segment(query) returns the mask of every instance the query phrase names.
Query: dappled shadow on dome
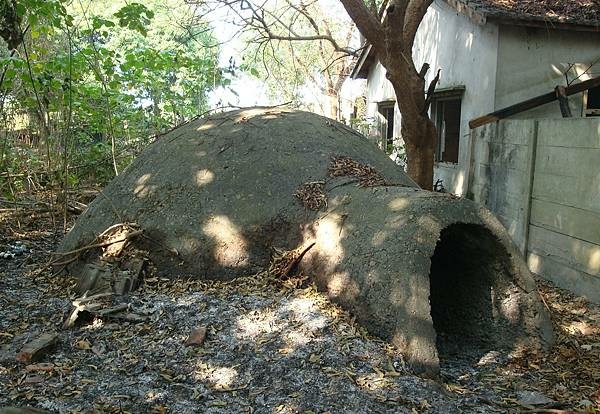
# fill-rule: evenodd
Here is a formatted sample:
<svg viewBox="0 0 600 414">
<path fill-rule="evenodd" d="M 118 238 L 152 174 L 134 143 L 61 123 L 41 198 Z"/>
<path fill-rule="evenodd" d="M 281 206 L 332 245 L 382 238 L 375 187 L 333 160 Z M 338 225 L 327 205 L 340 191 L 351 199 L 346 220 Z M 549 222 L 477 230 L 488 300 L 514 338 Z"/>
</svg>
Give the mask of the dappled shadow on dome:
<svg viewBox="0 0 600 414">
<path fill-rule="evenodd" d="M 473 303 L 457 294 L 457 298 L 485 318 L 495 320 L 494 310 L 512 321 L 513 304 L 518 314 L 536 301 L 535 288 L 515 297 L 517 302 L 504 304 L 505 289 L 489 293 L 488 288 L 505 288 L 494 281 L 476 283 L 476 278 L 459 278 L 461 270 L 475 274 L 477 270 L 490 271 L 503 261 L 476 264 L 481 254 L 473 247 L 491 238 L 480 237 L 471 227 L 457 227 L 439 254 L 434 252 L 442 230 L 458 222 L 473 223 L 503 239 L 498 244 L 507 245 L 509 240 L 500 224 L 479 214 L 479 206 L 470 201 L 420 190 L 409 177 L 380 150 L 346 126 L 311 113 L 263 108 L 219 114 L 192 122 L 165 135 L 145 150 L 127 170 L 113 181 L 82 216 L 62 244 L 63 251 L 77 249 L 117 221 L 135 222 L 143 232 L 144 249 L 160 275 L 178 277 L 187 276 L 200 279 L 230 279 L 259 273 L 270 267 L 273 251 L 292 251 L 313 246 L 299 262 L 300 270 L 313 277 L 320 289 L 351 312 L 372 333 L 389 341 L 406 354 L 408 362 L 422 372 L 435 376 L 439 367 L 434 323 L 441 333 L 451 333 L 458 322 L 443 319 L 445 312 L 453 312 L 451 303 L 436 286 L 440 269 L 447 270 L 449 279 L 469 287 Z M 327 201 L 314 210 L 297 197 L 298 188 L 319 182 Z M 531 286 L 529 271 L 516 267 L 508 270 L 502 277 Z M 373 182 L 339 169 L 335 175 L 331 167 L 338 162 L 350 171 L 373 174 L 378 178 Z M 472 258 L 451 265 L 444 264 L 444 257 L 457 256 L 461 248 Z M 288 349 L 307 339 L 298 335 L 286 339 Z M 468 317 L 455 313 L 455 320 L 469 324 Z M 487 253 L 495 255 L 501 250 L 489 248 Z M 430 308 L 430 271 L 433 289 Z M 483 331 L 496 325 L 483 325 Z"/>
</svg>

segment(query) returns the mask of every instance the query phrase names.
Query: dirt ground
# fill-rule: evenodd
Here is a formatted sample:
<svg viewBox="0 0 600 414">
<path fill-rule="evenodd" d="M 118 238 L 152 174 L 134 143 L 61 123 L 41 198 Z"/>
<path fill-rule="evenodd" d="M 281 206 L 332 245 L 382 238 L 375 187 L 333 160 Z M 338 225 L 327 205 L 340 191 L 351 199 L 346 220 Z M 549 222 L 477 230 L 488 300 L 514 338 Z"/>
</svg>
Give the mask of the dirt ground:
<svg viewBox="0 0 600 414">
<path fill-rule="evenodd" d="M 59 413 L 97 412 L 124 413 L 473 413 L 600 413 L 600 308 L 539 280 L 539 290 L 551 313 L 558 342 L 549 352 L 502 359 L 492 353 L 472 367 L 455 360 L 443 362 L 442 377 L 438 382 L 413 376 L 396 349 L 367 334 L 347 313 L 327 301 L 308 280 L 275 281 L 268 273 L 231 282 L 199 282 L 184 278 L 174 281 L 148 274 L 140 289 L 125 299 L 130 309 L 145 319 L 139 323 L 97 318 L 66 331 L 60 327 L 70 309 L 75 282 L 44 267 L 63 234 L 61 224 L 53 225 L 48 215 L 6 211 L 0 213 L 0 252 L 18 252 L 14 257 L 0 257 L 0 406 L 32 406 Z M 41 333 L 58 332 L 58 345 L 35 363 L 19 363 L 14 352 Z M 192 330 L 206 327 L 206 338 L 200 346 L 184 346 Z"/>
</svg>

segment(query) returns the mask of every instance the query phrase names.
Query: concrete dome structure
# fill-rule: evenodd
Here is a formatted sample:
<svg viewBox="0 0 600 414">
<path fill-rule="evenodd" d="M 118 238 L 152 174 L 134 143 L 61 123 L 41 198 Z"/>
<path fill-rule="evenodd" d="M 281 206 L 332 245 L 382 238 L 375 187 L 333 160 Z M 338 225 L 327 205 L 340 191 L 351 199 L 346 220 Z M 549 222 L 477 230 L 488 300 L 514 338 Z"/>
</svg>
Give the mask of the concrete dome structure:
<svg viewBox="0 0 600 414">
<path fill-rule="evenodd" d="M 493 349 L 509 350 L 521 346 L 544 346 L 552 341 L 551 325 L 529 271 L 501 224 L 485 209 L 468 200 L 422 190 L 382 152 L 361 135 L 339 123 L 311 113 L 278 109 L 254 108 L 207 116 L 170 131 L 147 148 L 124 173 L 114 179 L 79 219 L 59 248 L 67 252 L 89 243 L 111 225 L 122 222 L 136 222 L 152 242 L 145 244 L 157 269 L 165 275 L 227 279 L 258 272 L 269 265 L 272 248 L 308 250 L 299 264 L 331 298 L 351 311 L 367 329 L 398 346 L 415 368 L 434 375 L 439 368 L 439 354 L 450 355 L 455 349 L 481 354 Z"/>
</svg>

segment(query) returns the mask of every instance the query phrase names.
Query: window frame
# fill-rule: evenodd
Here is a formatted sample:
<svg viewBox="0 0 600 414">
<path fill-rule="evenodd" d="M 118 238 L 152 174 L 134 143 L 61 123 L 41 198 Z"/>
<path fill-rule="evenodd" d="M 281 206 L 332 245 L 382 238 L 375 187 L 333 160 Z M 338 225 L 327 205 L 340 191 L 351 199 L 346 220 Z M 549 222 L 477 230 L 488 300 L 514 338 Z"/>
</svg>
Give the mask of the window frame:
<svg viewBox="0 0 600 414">
<path fill-rule="evenodd" d="M 455 166 L 459 164 L 460 158 L 460 129 L 462 121 L 462 110 L 465 87 L 463 86 L 458 86 L 456 87 L 440 89 L 434 91 L 429 111 L 431 120 L 436 127 L 437 137 L 436 147 L 434 157 L 435 164 L 441 164 Z M 457 152 L 456 161 L 451 161 L 443 160 L 443 156 L 446 142 L 445 131 L 443 121 L 439 116 L 438 105 L 450 101 L 459 101 L 459 109 L 457 145 Z"/>
<path fill-rule="evenodd" d="M 377 109 L 380 121 L 379 133 L 381 138 L 380 145 L 384 152 L 389 154 L 393 152 L 395 117 L 395 113 L 396 101 L 392 100 L 377 102 Z M 391 128 L 389 121 L 391 113 Z M 390 144 L 392 148 L 390 151 Z"/>
<path fill-rule="evenodd" d="M 590 90 L 594 90 L 594 93 L 596 93 L 600 95 L 600 86 L 597 87 L 588 89 L 583 92 L 583 102 L 582 109 L 583 113 L 582 116 L 585 117 L 596 117 L 600 116 L 600 108 L 588 108 L 588 102 L 589 94 Z"/>
</svg>

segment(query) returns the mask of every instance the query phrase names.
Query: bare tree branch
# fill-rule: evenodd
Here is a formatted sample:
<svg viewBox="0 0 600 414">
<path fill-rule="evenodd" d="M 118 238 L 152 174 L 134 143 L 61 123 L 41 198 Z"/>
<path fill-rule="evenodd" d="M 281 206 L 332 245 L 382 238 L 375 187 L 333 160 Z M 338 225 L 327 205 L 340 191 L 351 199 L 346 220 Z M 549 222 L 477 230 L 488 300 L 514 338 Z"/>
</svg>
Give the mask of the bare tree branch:
<svg viewBox="0 0 600 414">
<path fill-rule="evenodd" d="M 439 80 L 441 70 L 439 68 L 438 70 L 435 77 L 434 78 L 431 82 L 428 88 L 425 101 L 424 106 L 421 112 L 422 115 L 426 115 L 429 109 L 429 107 L 433 99 L 435 89 Z"/>
</svg>

